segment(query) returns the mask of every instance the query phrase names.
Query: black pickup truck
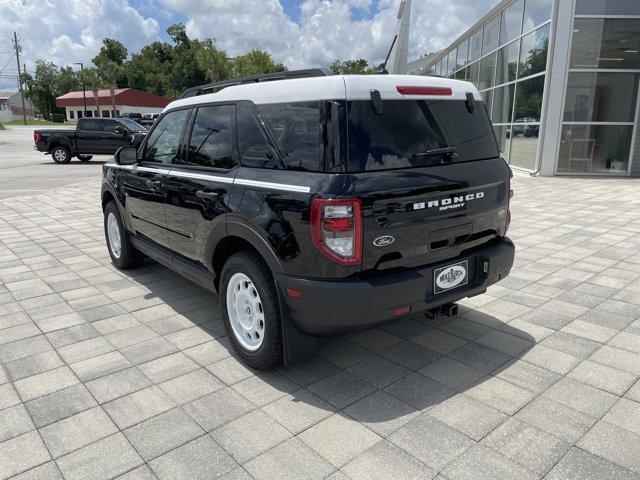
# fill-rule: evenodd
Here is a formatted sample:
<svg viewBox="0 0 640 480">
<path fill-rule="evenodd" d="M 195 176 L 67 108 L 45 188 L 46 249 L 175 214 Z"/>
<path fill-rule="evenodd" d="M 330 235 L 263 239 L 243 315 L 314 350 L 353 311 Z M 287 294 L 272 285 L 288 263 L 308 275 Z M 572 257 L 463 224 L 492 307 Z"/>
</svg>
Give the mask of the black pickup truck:
<svg viewBox="0 0 640 480">
<path fill-rule="evenodd" d="M 36 150 L 50 154 L 55 163 L 68 163 L 73 156 L 82 161 L 89 161 L 94 154 L 112 155 L 122 146 L 139 146 L 142 142 L 147 131 L 143 126 L 128 118 L 81 118 L 78 122 L 75 130 L 48 129 L 34 131 L 34 141 Z"/>
</svg>

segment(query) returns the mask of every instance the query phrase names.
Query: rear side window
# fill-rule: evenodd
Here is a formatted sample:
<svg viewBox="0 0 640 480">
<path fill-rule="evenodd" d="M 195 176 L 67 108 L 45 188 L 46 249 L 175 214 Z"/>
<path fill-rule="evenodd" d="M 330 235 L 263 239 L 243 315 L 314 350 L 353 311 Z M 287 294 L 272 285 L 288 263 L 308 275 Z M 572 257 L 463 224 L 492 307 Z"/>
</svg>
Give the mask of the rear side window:
<svg viewBox="0 0 640 480">
<path fill-rule="evenodd" d="M 237 120 L 238 140 L 241 162 L 244 166 L 263 168 L 277 168 L 278 163 L 276 158 L 277 154 L 271 146 L 265 135 L 253 108 L 251 104 L 247 102 L 240 102 L 237 106 Z"/>
<path fill-rule="evenodd" d="M 474 113 L 469 113 L 464 100 L 384 100 L 383 105 L 383 113 L 379 115 L 373 112 L 370 101 L 347 101 L 349 170 L 354 172 L 363 171 L 419 167 L 442 164 L 443 154 L 428 154 L 429 151 L 445 148 L 455 149 L 459 161 L 467 161 L 491 158 L 499 156 L 493 130 L 482 101 L 476 101 Z"/>
<path fill-rule="evenodd" d="M 270 104 L 257 106 L 260 115 L 281 154 L 286 168 L 290 170 L 315 171 L 321 171 L 320 152 L 321 139 L 320 134 L 321 129 L 320 106 L 318 102 L 306 102 L 304 103 Z"/>
<path fill-rule="evenodd" d="M 98 120 L 81 120 L 80 123 L 79 128 L 83 131 L 102 131 L 102 121 Z"/>
<path fill-rule="evenodd" d="M 147 137 L 147 141 L 143 157 L 143 161 L 170 164 L 179 153 L 181 137 L 185 123 L 189 110 L 186 109 L 169 112 L 157 123 L 155 127 Z"/>
<path fill-rule="evenodd" d="M 236 164 L 236 156 L 234 152 L 233 129 L 235 106 L 231 105 L 219 105 L 198 108 L 196 114 L 189 143 L 187 157 L 187 164 L 216 168 L 227 169 L 233 168 Z"/>
</svg>

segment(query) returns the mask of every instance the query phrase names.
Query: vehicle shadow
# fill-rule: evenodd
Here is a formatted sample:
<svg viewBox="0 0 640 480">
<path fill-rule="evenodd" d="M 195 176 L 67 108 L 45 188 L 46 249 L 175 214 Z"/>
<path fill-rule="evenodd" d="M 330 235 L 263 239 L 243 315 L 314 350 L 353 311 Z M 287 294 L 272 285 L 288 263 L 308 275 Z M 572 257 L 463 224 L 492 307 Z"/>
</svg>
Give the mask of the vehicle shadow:
<svg viewBox="0 0 640 480">
<path fill-rule="evenodd" d="M 377 424 L 383 431 L 400 418 L 410 418 L 462 393 L 469 392 L 471 397 L 481 400 L 492 395 L 493 389 L 500 389 L 503 381 L 510 382 L 510 386 L 533 399 L 537 386 L 528 386 L 527 376 L 536 374 L 525 369 L 538 367 L 517 362 L 537 343 L 531 335 L 491 315 L 466 307 L 461 307 L 459 315 L 454 317 L 415 315 L 392 323 L 342 336 L 320 339 L 320 349 L 294 365 L 276 367 L 275 371 L 263 372 L 246 367 L 233 350 L 223 324 L 214 295 L 147 258 L 143 268 L 125 272 L 130 279 L 146 284 L 148 278 L 153 278 L 149 267 L 165 279 L 148 283 L 151 292 L 144 296 L 145 300 L 158 299 L 176 312 L 179 322 L 173 318 L 175 333 L 190 328 L 190 337 L 198 337 L 199 346 L 208 341 L 216 354 L 215 361 L 204 357 L 194 359 L 228 385 L 234 386 L 254 376 L 257 383 L 247 388 L 257 392 L 270 391 L 269 400 L 285 399 L 293 404 L 303 402 L 312 410 L 330 413 L 342 411 L 357 421 L 369 425 L 375 432 Z M 188 298 L 178 295 L 179 289 L 187 287 L 196 295 Z M 253 403 L 262 408 L 261 399 L 250 399 Z M 162 322 L 155 324 L 148 323 L 153 328 Z"/>
</svg>

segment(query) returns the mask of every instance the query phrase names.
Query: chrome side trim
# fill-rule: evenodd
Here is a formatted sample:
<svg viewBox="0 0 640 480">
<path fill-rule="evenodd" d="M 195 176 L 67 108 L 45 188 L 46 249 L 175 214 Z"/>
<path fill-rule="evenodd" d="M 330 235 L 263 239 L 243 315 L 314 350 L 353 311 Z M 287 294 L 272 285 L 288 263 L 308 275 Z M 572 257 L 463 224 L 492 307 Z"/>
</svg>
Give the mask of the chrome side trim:
<svg viewBox="0 0 640 480">
<path fill-rule="evenodd" d="M 246 179 L 212 175 L 187 172 L 173 169 L 157 168 L 152 168 L 129 165 L 105 164 L 106 167 L 124 170 L 159 173 L 181 178 L 190 178 L 194 179 L 218 182 L 228 184 L 236 183 L 240 185 L 277 190 L 302 193 L 310 193 L 311 189 L 307 186 L 285 184 Z"/>
<path fill-rule="evenodd" d="M 303 193 L 310 193 L 310 187 L 304 186 L 285 184 L 276 183 L 260 181 L 246 179 L 236 178 L 235 183 L 242 185 L 273 189 L 287 191 Z"/>
</svg>

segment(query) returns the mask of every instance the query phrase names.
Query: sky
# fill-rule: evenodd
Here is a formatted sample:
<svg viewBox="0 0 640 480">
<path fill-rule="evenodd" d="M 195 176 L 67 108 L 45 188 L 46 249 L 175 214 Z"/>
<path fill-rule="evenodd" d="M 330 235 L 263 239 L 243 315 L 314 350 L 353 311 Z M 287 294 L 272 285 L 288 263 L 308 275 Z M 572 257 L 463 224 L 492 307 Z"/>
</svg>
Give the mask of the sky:
<svg viewBox="0 0 640 480">
<path fill-rule="evenodd" d="M 82 61 L 87 66 L 99 50 L 103 37 L 113 37 L 123 42 L 131 54 L 154 40 L 169 40 L 165 29 L 173 23 L 183 22 L 190 37 L 211 37 L 232 57 L 252 48 L 267 49 L 277 62 L 283 62 L 291 69 L 330 65 L 335 59 L 366 58 L 372 66 L 381 63 L 387 53 L 394 35 L 399 0 L 0 0 L 0 90 L 15 89 L 16 57 L 11 55 L 13 30 L 17 31 L 22 47 L 22 56 L 28 71 L 32 71 L 36 60 L 42 57 L 60 66 Z M 409 60 L 445 47 L 496 4 L 499 0 L 412 0 Z"/>
</svg>

